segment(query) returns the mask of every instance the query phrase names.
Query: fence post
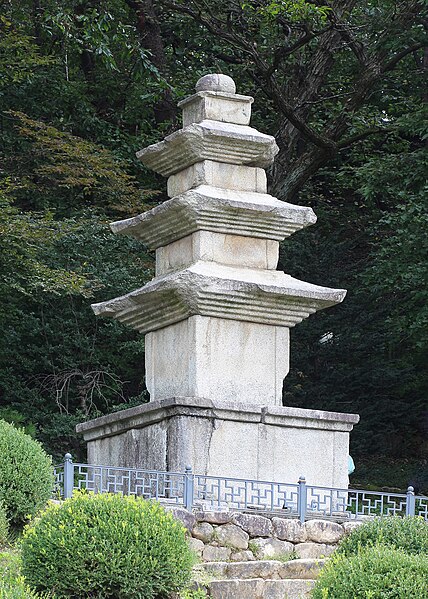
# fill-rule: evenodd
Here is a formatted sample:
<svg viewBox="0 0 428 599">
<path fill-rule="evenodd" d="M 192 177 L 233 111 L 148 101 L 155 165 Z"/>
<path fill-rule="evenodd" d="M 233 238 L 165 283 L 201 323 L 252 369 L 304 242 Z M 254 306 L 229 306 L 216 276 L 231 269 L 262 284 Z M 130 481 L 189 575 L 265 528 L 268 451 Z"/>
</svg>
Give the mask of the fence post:
<svg viewBox="0 0 428 599">
<path fill-rule="evenodd" d="M 192 472 L 192 467 L 187 465 L 185 469 L 184 488 L 184 505 L 187 510 L 191 511 L 193 506 L 194 486 L 194 476 Z"/>
<path fill-rule="evenodd" d="M 66 453 L 64 457 L 64 482 L 63 495 L 65 499 L 72 497 L 73 490 L 74 484 L 74 466 L 72 461 L 72 457 L 70 453 Z"/>
<path fill-rule="evenodd" d="M 406 503 L 406 516 L 414 516 L 415 514 L 415 497 L 414 488 L 410 485 L 407 490 Z"/>
<path fill-rule="evenodd" d="M 300 523 L 304 523 L 306 518 L 307 500 L 307 493 L 306 480 L 304 476 L 300 476 L 298 483 L 298 509 L 299 519 Z"/>
</svg>

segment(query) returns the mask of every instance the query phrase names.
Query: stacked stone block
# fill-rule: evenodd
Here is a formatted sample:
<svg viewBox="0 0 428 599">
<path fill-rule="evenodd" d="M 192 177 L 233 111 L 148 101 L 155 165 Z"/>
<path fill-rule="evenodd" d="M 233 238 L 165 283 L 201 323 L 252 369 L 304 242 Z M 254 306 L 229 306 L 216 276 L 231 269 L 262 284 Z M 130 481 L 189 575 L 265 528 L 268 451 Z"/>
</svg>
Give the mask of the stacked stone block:
<svg viewBox="0 0 428 599">
<path fill-rule="evenodd" d="M 336 548 L 340 540 L 362 522 L 351 522 L 339 523 L 327 520 L 313 519 L 302 524 L 296 519 L 274 515 L 258 515 L 239 512 L 209 512 L 203 511 L 192 514 L 181 508 L 172 508 L 173 515 L 188 528 L 190 545 L 201 559 L 206 562 L 234 562 L 264 560 L 274 560 L 278 558 L 321 559 L 330 556 Z"/>
<path fill-rule="evenodd" d="M 119 298 L 92 306 L 96 314 L 112 316 L 146 334 L 146 381 L 152 400 L 163 400 L 178 395 L 228 401 L 234 400 L 260 405 L 282 405 L 282 382 L 288 371 L 288 329 L 316 311 L 342 301 L 345 291 L 308 284 L 277 271 L 279 241 L 317 220 L 312 209 L 281 202 L 267 193 L 265 168 L 272 163 L 278 150 L 274 138 L 249 127 L 252 98 L 235 94 L 234 81 L 223 75 L 209 75 L 197 82 L 197 93 L 182 102 L 184 128 L 136 154 L 145 165 L 168 178 L 168 194 L 173 198 L 145 214 L 112 224 L 113 232 L 134 236 L 156 251 L 156 278 L 144 287 Z"/>
<path fill-rule="evenodd" d="M 276 515 L 262 515 L 239 512 L 199 512 L 191 513 L 181 508 L 168 508 L 187 527 L 189 544 L 201 561 L 194 569 L 194 579 L 198 587 L 208 589 L 211 599 L 302 599 L 308 597 L 323 566 L 342 538 L 362 522 L 340 523 L 328 520 L 314 519 L 301 524 L 298 520 Z"/>
</svg>

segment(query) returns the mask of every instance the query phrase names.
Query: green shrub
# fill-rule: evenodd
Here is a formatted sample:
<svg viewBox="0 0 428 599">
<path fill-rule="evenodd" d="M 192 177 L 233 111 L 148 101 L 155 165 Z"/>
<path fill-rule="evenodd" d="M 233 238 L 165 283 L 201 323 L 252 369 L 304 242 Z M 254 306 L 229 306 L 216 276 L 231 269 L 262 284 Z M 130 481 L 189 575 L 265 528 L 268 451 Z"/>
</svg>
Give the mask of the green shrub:
<svg viewBox="0 0 428 599">
<path fill-rule="evenodd" d="M 428 599 L 428 557 L 424 555 L 408 555 L 403 550 L 377 545 L 361 550 L 356 554 L 349 557 L 343 555 L 334 555 L 323 569 L 312 592 L 312 599 L 404 599 L 412 597 L 419 599 Z"/>
<path fill-rule="evenodd" d="M 32 592 L 25 582 L 20 570 L 21 564 L 20 558 L 18 554 L 10 552 L 0 553 L 0 599 L 39 599 L 40 595 Z"/>
<path fill-rule="evenodd" d="M 51 494 L 53 486 L 53 471 L 50 457 L 45 453 L 40 444 L 22 431 L 14 428 L 10 423 L 0 420 L 0 500 L 4 505 L 10 525 L 20 526 L 29 518 L 45 505 Z"/>
<path fill-rule="evenodd" d="M 338 548 L 337 553 L 347 555 L 351 555 L 357 553 L 360 547 L 362 548 L 379 544 L 395 548 L 402 549 L 409 554 L 428 553 L 428 523 L 424 521 L 421 517 L 407 517 L 403 518 L 397 517 L 376 518 L 363 524 L 351 532 L 348 536 L 343 539 Z"/>
<path fill-rule="evenodd" d="M 0 502 L 0 547 L 4 547 L 8 541 L 9 527 L 6 511 L 1 501 Z"/>
<path fill-rule="evenodd" d="M 40 517 L 25 529 L 22 544 L 23 573 L 31 587 L 38 591 L 51 591 L 60 599 L 71 596 L 75 599 L 83 598 L 148 599 L 168 597 L 170 593 L 185 588 L 191 576 L 193 557 L 187 544 L 184 527 L 155 502 L 149 502 L 139 498 L 108 494 L 96 495 L 77 492 L 73 497 L 60 504 L 51 505 Z"/>
</svg>

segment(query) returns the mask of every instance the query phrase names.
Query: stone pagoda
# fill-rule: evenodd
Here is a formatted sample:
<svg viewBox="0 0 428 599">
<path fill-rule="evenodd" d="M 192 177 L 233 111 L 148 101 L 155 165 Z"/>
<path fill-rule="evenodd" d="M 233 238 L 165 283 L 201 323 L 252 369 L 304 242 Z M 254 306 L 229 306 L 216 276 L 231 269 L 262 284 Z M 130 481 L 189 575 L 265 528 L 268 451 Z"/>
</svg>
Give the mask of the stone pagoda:
<svg viewBox="0 0 428 599">
<path fill-rule="evenodd" d="M 166 177 L 169 200 L 142 215 L 112 223 L 113 233 L 132 236 L 156 251 L 156 277 L 143 287 L 125 295 L 93 306 L 96 315 L 113 317 L 145 334 L 146 380 L 151 402 L 79 425 L 77 429 L 88 443 L 88 463 L 183 472 L 188 464 L 199 474 L 294 483 L 303 473 L 310 484 L 341 487 L 347 486 L 347 462 L 350 433 L 358 415 L 282 407 L 282 386 L 289 369 L 289 330 L 311 314 L 341 302 L 347 291 L 313 285 L 276 270 L 280 241 L 317 220 L 312 209 L 282 202 L 267 193 L 265 168 L 272 164 L 278 149 L 274 138 L 249 127 L 253 98 L 236 94 L 232 78 L 214 73 L 198 80 L 195 94 L 179 103 L 183 111 L 183 128 L 136 154 L 143 164 Z"/>
</svg>

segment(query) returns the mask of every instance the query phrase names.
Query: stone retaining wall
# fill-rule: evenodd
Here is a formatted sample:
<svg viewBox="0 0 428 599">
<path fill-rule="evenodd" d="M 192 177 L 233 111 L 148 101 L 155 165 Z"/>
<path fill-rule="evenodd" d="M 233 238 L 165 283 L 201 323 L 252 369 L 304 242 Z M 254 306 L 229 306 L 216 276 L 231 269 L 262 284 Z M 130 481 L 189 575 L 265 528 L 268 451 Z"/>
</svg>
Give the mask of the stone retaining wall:
<svg viewBox="0 0 428 599">
<path fill-rule="evenodd" d="M 204 562 L 249 561 L 284 558 L 288 555 L 303 559 L 317 559 L 331 555 L 342 537 L 361 523 L 355 522 L 338 523 L 319 519 L 310 520 L 302 524 L 296 519 L 279 515 L 260 515 L 238 512 L 211 512 L 203 511 L 191 513 L 184 509 L 175 507 L 169 509 L 177 519 L 183 522 L 190 534 L 189 544 Z"/>
</svg>

